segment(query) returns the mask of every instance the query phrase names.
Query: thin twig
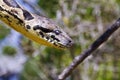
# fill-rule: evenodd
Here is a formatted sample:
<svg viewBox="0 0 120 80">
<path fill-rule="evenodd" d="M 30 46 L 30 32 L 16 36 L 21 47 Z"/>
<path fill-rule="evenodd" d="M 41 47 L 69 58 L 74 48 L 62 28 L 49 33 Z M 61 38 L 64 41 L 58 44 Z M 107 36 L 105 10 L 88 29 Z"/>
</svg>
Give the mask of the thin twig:
<svg viewBox="0 0 120 80">
<path fill-rule="evenodd" d="M 83 59 L 84 60 L 94 51 L 104 42 L 120 27 L 120 17 L 116 22 L 105 31 L 97 40 L 92 43 L 88 49 L 83 52 L 78 56 L 76 57 L 75 58 L 71 64 L 69 65 L 71 66 L 69 66 L 65 69 L 64 70 L 58 77 L 58 80 L 65 80 L 72 72 L 82 61 L 83 63 Z"/>
</svg>

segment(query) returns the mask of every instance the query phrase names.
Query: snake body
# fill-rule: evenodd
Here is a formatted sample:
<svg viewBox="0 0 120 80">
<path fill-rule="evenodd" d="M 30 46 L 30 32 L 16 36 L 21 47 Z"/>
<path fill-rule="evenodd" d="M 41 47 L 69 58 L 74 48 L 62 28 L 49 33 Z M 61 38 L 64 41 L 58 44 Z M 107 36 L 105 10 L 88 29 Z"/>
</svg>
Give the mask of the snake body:
<svg viewBox="0 0 120 80">
<path fill-rule="evenodd" d="M 7 24 L 8 25 L 12 28 L 29 38 L 34 41 L 41 44 L 49 46 L 53 46 L 57 48 L 66 48 L 71 46 L 72 45 L 72 41 L 70 37 L 57 25 L 51 20 L 45 17 L 34 14 L 28 11 L 23 8 L 14 0 L 0 0 L 0 20 Z"/>
</svg>

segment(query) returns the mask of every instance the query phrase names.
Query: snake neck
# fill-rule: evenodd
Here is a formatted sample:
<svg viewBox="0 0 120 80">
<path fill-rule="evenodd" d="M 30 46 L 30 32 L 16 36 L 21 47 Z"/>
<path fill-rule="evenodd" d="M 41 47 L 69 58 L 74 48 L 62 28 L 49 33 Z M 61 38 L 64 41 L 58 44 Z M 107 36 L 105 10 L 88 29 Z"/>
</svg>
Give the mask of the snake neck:
<svg viewBox="0 0 120 80">
<path fill-rule="evenodd" d="M 34 18 L 31 13 L 30 13 L 26 10 L 19 6 L 18 3 L 17 3 L 13 0 L 0 0 L 0 10 L 2 14 L 2 15 L 0 15 L 1 17 L 3 14 L 4 14 L 8 15 L 6 14 L 10 15 L 19 20 L 20 23 L 23 23 L 24 20 L 30 20 L 34 19 Z M 4 12 L 5 13 L 3 13 L 3 12 Z"/>
</svg>

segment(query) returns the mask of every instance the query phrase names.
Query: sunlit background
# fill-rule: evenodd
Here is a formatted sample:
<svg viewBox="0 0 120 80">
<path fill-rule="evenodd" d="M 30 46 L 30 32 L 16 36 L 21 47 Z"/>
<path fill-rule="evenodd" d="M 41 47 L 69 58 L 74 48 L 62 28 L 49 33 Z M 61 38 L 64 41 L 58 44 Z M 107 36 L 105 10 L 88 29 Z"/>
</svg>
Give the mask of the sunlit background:
<svg viewBox="0 0 120 80">
<path fill-rule="evenodd" d="M 74 42 L 74 46 L 69 49 L 65 50 L 61 50 L 53 48 L 38 44 L 32 41 L 20 34 L 11 29 L 7 26 L 1 22 L 0 25 L 0 80 L 56 80 L 57 77 L 63 70 L 66 67 L 71 63 L 75 56 L 79 55 L 80 53 L 89 47 L 89 45 L 97 39 L 112 23 L 120 17 L 120 0 L 16 0 L 21 6 L 25 7 L 28 11 L 51 18 L 53 20 L 60 26 L 70 35 Z M 81 64 L 74 71 L 66 80 L 120 80 L 120 33 L 119 28 L 109 39 L 107 42 L 102 45 L 90 56 Z"/>
</svg>

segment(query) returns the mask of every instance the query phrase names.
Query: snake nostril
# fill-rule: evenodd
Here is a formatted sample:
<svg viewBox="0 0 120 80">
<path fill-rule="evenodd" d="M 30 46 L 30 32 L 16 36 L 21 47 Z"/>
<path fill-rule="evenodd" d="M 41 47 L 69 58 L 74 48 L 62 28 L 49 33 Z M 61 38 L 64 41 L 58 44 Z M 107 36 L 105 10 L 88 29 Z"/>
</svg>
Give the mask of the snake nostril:
<svg viewBox="0 0 120 80">
<path fill-rule="evenodd" d="M 73 41 L 70 40 L 67 42 L 71 43 Z"/>
<path fill-rule="evenodd" d="M 73 45 L 73 41 L 72 40 L 68 40 L 67 45 L 69 47 Z"/>
</svg>

